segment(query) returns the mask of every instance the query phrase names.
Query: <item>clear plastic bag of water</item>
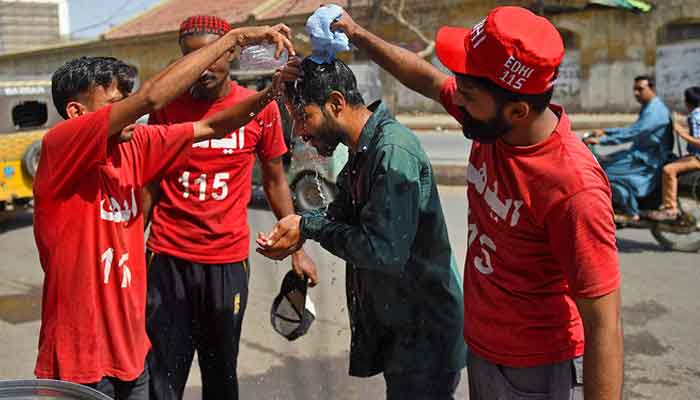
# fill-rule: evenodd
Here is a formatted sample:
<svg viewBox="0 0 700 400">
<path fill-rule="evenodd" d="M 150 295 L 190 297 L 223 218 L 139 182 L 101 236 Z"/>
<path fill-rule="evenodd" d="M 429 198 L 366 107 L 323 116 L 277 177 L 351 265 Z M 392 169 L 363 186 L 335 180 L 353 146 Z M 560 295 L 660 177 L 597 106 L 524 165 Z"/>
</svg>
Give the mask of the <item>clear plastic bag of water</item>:
<svg viewBox="0 0 700 400">
<path fill-rule="evenodd" d="M 239 65 L 241 70 L 274 70 L 283 66 L 287 63 L 288 57 L 286 49 L 279 58 L 275 58 L 275 54 L 276 46 L 273 44 L 265 43 L 263 44 L 255 45 L 244 47 L 241 51 L 239 59 Z"/>
</svg>

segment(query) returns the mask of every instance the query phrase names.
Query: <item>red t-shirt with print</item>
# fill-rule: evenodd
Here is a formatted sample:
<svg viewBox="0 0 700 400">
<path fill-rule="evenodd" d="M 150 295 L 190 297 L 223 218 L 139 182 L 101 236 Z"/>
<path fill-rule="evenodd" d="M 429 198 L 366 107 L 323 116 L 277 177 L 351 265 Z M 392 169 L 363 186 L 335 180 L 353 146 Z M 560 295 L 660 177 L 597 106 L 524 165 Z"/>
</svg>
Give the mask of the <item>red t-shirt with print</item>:
<svg viewBox="0 0 700 400">
<path fill-rule="evenodd" d="M 193 141 L 193 124 L 166 126 L 137 126 L 130 141 L 119 143 L 118 135 L 108 140 L 110 105 L 95 112 L 62 122 L 50 130 L 43 139 L 39 165 L 34 185 L 35 206 L 34 233 L 42 267 L 45 272 L 38 357 L 35 371 L 36 377 L 66 380 L 81 383 L 94 383 L 109 375 L 128 382 L 135 379 L 144 371 L 145 358 L 150 346 L 145 327 L 146 278 L 141 191 L 145 184 L 179 167 L 188 157 Z"/>
<path fill-rule="evenodd" d="M 189 161 L 174 173 L 168 175 L 161 183 L 161 197 L 153 209 L 151 230 L 147 246 L 151 250 L 193 262 L 207 264 L 233 263 L 244 260 L 249 256 L 250 236 L 247 220 L 247 208 L 252 192 L 252 172 L 256 156 L 264 162 L 280 157 L 288 151 L 284 141 L 279 109 L 274 101 L 261 111 L 251 122 L 221 139 L 215 139 L 195 144 Z M 167 124 L 202 120 L 238 103 L 255 92 L 232 82 L 229 94 L 213 102 L 199 100 L 187 93 L 151 116 L 150 123 Z"/>
<path fill-rule="evenodd" d="M 493 144 L 472 143 L 468 166 L 468 246 L 464 273 L 465 337 L 470 349 L 491 362 L 514 367 L 526 367 L 559 362 L 582 355 L 584 350 L 584 336 L 582 322 L 574 299 L 599 297 L 619 288 L 620 280 L 611 197 L 607 177 L 591 153 L 571 130 L 570 122 L 563 108 L 552 104 L 549 108 L 559 116 L 559 123 L 549 139 L 531 146 L 512 146 L 499 139 Z M 461 113 L 452 100 L 456 87 L 455 78 L 449 78 L 442 89 L 441 99 L 446 110 L 461 122 Z"/>
</svg>

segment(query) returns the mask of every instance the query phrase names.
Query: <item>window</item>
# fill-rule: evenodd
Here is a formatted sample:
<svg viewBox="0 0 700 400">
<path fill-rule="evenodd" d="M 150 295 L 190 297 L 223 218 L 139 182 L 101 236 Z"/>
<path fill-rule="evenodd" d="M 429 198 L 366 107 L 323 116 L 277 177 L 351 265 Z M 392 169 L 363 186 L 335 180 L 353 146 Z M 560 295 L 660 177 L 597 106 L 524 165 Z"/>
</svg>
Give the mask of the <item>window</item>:
<svg viewBox="0 0 700 400">
<path fill-rule="evenodd" d="M 35 101 L 25 101 L 13 107 L 12 112 L 12 119 L 14 126 L 19 129 L 45 126 L 48 119 L 48 109 L 46 103 Z"/>
<path fill-rule="evenodd" d="M 696 39 L 700 39 L 700 23 L 675 23 L 663 27 L 659 30 L 657 40 L 658 44 L 663 44 L 676 43 L 682 41 Z"/>
</svg>

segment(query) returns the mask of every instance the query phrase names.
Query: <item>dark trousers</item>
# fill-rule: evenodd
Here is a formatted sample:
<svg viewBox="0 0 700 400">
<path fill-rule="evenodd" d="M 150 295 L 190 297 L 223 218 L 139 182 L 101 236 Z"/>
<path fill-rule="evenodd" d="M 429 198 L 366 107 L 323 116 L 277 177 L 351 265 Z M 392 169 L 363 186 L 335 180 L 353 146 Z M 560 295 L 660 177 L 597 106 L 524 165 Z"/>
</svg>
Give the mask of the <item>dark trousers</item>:
<svg viewBox="0 0 700 400">
<path fill-rule="evenodd" d="M 387 387 L 387 400 L 454 400 L 454 395 L 459 383 L 461 371 L 449 372 L 444 372 L 423 371 L 413 373 L 384 375 Z"/>
<path fill-rule="evenodd" d="M 470 351 L 468 359 L 469 395 L 469 400 L 577 400 L 583 398 L 581 388 L 582 378 L 575 365 L 582 359 L 570 360 L 558 363 L 526 368 L 516 368 L 493 364 Z"/>
<path fill-rule="evenodd" d="M 149 400 L 149 372 L 147 367 L 142 374 L 135 380 L 131 381 L 122 381 L 113 377 L 104 377 L 100 382 L 84 385 L 94 389 L 116 400 Z"/>
<path fill-rule="evenodd" d="M 149 252 L 147 254 L 148 266 L 147 328 L 152 347 L 148 360 L 151 377 L 151 398 L 155 400 L 165 400 L 182 399 L 183 393 L 195 352 L 197 350 L 203 388 L 202 400 L 238 400 L 237 360 L 243 317 L 247 305 L 249 272 L 247 261 L 229 264 L 199 264 L 164 255 Z"/>
</svg>

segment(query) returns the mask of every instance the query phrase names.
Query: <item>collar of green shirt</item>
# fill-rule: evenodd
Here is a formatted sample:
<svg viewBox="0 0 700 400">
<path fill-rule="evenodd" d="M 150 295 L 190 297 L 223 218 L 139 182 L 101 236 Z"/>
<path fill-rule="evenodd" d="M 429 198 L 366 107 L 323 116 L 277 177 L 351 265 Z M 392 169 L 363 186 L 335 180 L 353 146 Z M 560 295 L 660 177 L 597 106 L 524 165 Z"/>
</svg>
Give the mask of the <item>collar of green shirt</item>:
<svg viewBox="0 0 700 400">
<path fill-rule="evenodd" d="M 393 118 L 391 113 L 386 105 L 380 100 L 379 100 L 366 107 L 372 112 L 372 116 L 368 119 L 363 128 L 358 143 L 358 148 L 357 153 L 361 153 L 367 151 L 381 123 L 385 121 Z"/>
</svg>

